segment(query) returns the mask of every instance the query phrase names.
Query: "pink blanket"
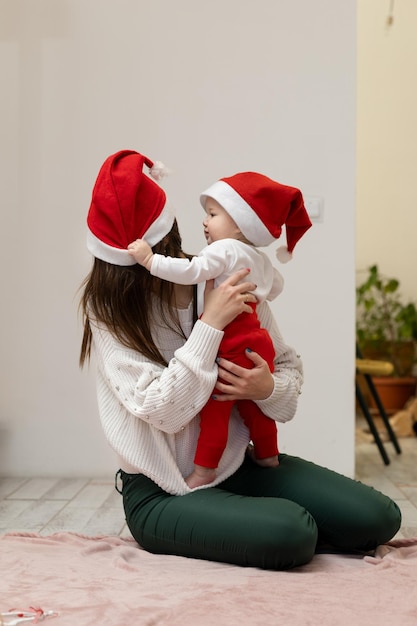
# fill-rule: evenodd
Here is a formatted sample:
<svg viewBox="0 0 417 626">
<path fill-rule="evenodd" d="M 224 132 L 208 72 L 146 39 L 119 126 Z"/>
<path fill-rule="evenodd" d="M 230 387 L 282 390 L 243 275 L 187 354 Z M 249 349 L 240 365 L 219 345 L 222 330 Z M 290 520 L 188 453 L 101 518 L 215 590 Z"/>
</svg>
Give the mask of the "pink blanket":
<svg viewBox="0 0 417 626">
<path fill-rule="evenodd" d="M 44 537 L 37 534 L 11 533 L 0 537 L 1 582 L 0 587 L 0 613 L 15 608 L 23 609 L 32 606 L 58 611 L 58 616 L 45 619 L 44 623 L 53 626 L 224 626 L 264 626 L 282 624 L 293 626 L 345 626 L 349 624 L 372 626 L 417 626 L 417 539 L 397 540 L 378 548 L 375 558 L 329 554 L 318 554 L 309 565 L 287 572 L 273 572 L 170 556 L 152 555 L 142 550 L 133 540 L 114 537 L 88 537 L 70 533 L 59 533 Z"/>
</svg>

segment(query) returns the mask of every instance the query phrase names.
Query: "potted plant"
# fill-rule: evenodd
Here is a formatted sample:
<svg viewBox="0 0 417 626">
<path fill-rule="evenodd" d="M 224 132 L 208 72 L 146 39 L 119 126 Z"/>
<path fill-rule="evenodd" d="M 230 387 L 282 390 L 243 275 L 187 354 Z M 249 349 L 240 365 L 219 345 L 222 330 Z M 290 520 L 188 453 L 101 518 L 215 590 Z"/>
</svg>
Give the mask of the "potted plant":
<svg viewBox="0 0 417 626">
<path fill-rule="evenodd" d="M 394 365 L 393 374 L 389 377 L 373 378 L 387 412 L 391 413 L 402 409 L 409 397 L 415 394 L 417 379 L 413 374 L 413 368 L 415 361 L 417 334 L 417 308 L 413 301 L 404 302 L 400 293 L 400 283 L 398 279 L 384 277 L 376 264 L 367 269 L 367 274 L 362 283 L 357 286 L 356 293 L 357 314 L 356 319 L 356 331 L 358 344 L 364 358 L 389 361 Z M 387 393 L 398 387 L 402 388 L 401 396 L 396 400 L 388 400 Z"/>
</svg>

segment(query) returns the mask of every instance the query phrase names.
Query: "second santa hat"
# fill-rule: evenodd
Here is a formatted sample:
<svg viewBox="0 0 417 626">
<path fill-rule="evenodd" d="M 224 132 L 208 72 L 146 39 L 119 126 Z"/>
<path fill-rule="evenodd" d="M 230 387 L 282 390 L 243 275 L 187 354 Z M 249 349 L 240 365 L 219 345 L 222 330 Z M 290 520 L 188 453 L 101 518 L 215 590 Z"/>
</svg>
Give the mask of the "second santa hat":
<svg viewBox="0 0 417 626">
<path fill-rule="evenodd" d="M 221 205 L 236 223 L 244 236 L 255 246 L 267 246 L 280 237 L 284 224 L 286 229 L 287 246 L 277 249 L 277 257 L 282 263 L 291 259 L 295 245 L 312 224 L 304 205 L 303 196 L 299 189 L 281 184 L 261 174 L 253 172 L 242 172 L 218 181 L 201 194 L 200 200 L 204 208 L 207 197 L 211 197 Z"/>
<path fill-rule="evenodd" d="M 87 248 L 97 258 L 112 264 L 122 266 L 134 265 L 136 261 L 127 251 L 127 245 L 137 238 L 145 238 L 151 247 L 163 239 L 172 227 L 174 216 L 163 189 L 142 171 L 145 165 L 149 168 L 149 172 L 155 180 L 159 180 L 167 171 L 160 162 L 154 162 L 140 153 L 130 150 L 121 150 L 107 158 L 100 169 L 93 191 L 91 203 L 87 219 Z"/>
</svg>

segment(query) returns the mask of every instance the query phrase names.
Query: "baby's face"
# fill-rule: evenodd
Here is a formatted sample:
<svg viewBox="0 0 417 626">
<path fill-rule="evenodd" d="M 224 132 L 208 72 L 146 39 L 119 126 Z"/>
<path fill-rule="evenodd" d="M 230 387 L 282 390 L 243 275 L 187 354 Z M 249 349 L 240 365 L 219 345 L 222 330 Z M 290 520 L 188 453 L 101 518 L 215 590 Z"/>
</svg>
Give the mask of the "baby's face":
<svg viewBox="0 0 417 626">
<path fill-rule="evenodd" d="M 241 235 L 241 232 L 234 221 L 218 202 L 208 196 L 205 203 L 206 216 L 203 221 L 204 233 L 208 244 L 218 240 L 221 240 L 227 238 L 239 239 Z"/>
</svg>

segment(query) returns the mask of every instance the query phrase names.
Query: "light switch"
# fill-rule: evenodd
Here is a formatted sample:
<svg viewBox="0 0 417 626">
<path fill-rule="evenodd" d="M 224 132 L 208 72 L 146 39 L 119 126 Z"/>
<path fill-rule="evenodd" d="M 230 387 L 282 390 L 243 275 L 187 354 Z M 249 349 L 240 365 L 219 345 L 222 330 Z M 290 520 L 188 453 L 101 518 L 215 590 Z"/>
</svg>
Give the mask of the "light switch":
<svg viewBox="0 0 417 626">
<path fill-rule="evenodd" d="M 310 218 L 314 222 L 322 221 L 323 217 L 323 207 L 324 203 L 322 197 L 312 196 L 305 196 L 304 201 L 305 207 Z"/>
</svg>

